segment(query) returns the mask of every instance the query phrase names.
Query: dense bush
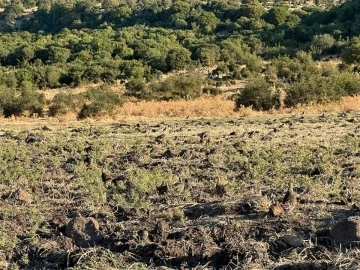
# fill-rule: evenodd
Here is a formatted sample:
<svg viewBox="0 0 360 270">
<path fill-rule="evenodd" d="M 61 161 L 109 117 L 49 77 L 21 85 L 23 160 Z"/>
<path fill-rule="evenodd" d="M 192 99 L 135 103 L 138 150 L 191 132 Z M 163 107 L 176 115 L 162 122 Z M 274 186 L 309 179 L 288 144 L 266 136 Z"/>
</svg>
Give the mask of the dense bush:
<svg viewBox="0 0 360 270">
<path fill-rule="evenodd" d="M 359 15 L 360 5 L 358 1 L 350 1 L 328 10 L 304 7 L 292 10 L 279 3 L 265 8 L 260 1 L 249 0 L 245 1 L 187 1 L 183 0 L 169 1 L 98 1 L 79 0 L 57 1 L 0 1 L 5 9 L 1 16 L 8 26 L 0 29 L 0 86 L 10 90 L 2 90 L 2 111 L 8 114 L 22 114 L 26 110 L 42 113 L 40 109 L 42 102 L 34 91 L 22 91 L 31 88 L 45 89 L 66 86 L 74 87 L 90 83 L 126 83 L 126 94 L 143 99 L 170 100 L 197 98 L 202 92 L 203 77 L 195 75 L 172 75 L 181 71 L 201 70 L 201 74 L 217 76 L 218 82 L 213 86 L 222 86 L 221 78 L 230 79 L 258 78 L 258 82 L 251 80 L 237 101 L 241 105 L 251 106 L 255 109 L 270 109 L 277 104 L 262 76 L 265 75 L 266 82 L 271 85 L 280 85 L 288 94 L 286 105 L 293 106 L 299 103 L 324 102 L 337 99 L 344 95 L 354 95 L 359 93 L 359 86 L 352 73 L 352 65 L 360 62 L 360 43 L 357 37 L 360 33 Z M 96 98 L 108 99 L 106 96 L 82 97 L 85 101 L 78 101 L 79 96 L 58 95 L 50 105 L 49 114 L 55 115 L 82 108 L 81 117 L 101 114 L 113 107 L 109 101 L 95 102 Z M 319 68 L 312 55 L 319 59 L 327 54 L 341 51 L 344 63 L 340 64 L 339 71 L 329 68 Z M 19 17 L 23 15 L 23 10 L 36 4 L 39 8 L 20 25 Z M 204 92 L 217 93 L 217 89 L 205 89 Z M 20 30 L 11 27 L 14 23 Z"/>
<path fill-rule="evenodd" d="M 298 104 L 320 104 L 339 100 L 345 95 L 344 88 L 341 87 L 336 77 L 323 77 L 319 75 L 314 75 L 301 79 L 301 80 L 290 85 L 284 102 L 287 107 L 292 107 Z"/>
<path fill-rule="evenodd" d="M 200 96 L 202 91 L 203 77 L 200 75 L 174 75 L 168 78 L 164 82 L 154 83 L 150 84 L 147 88 L 143 93 L 141 97 L 146 99 L 167 100 L 189 99 L 193 99 Z"/>
<path fill-rule="evenodd" d="M 92 88 L 86 91 L 84 95 L 87 101 L 87 103 L 83 105 L 78 115 L 78 119 L 83 119 L 88 117 L 92 117 L 99 116 L 105 114 L 110 114 L 114 110 L 117 105 L 122 105 L 123 101 L 117 93 L 113 92 L 106 86 L 101 86 L 103 87 Z"/>
<path fill-rule="evenodd" d="M 247 107 L 251 107 L 256 110 L 268 110 L 272 108 L 274 104 L 272 98 L 272 93 L 270 85 L 266 81 L 264 77 L 258 76 L 259 77 L 252 78 L 249 83 L 247 83 L 245 87 L 242 91 L 239 96 L 236 100 L 236 107 L 237 109 L 243 106 Z"/>
<path fill-rule="evenodd" d="M 57 94 L 56 94 L 53 99 L 50 106 L 49 105 L 49 110 L 48 112 L 50 116 L 55 116 L 62 115 L 66 114 L 70 112 L 75 112 L 80 105 L 81 107 L 83 102 L 84 104 L 84 98 L 81 98 L 81 96 L 72 94 L 70 93 L 65 93 L 61 92 Z"/>
<path fill-rule="evenodd" d="M 222 94 L 222 90 L 220 88 L 214 87 L 207 87 L 203 88 L 203 93 L 215 96 Z"/>
<path fill-rule="evenodd" d="M 44 95 L 40 94 L 35 91 L 31 89 L 24 89 L 20 92 L 6 87 L 0 87 L 0 108 L 2 113 L 4 117 L 11 117 L 12 115 L 17 116 L 23 115 L 27 111 L 30 115 L 34 115 L 43 116 L 43 108 L 45 101 Z"/>
</svg>

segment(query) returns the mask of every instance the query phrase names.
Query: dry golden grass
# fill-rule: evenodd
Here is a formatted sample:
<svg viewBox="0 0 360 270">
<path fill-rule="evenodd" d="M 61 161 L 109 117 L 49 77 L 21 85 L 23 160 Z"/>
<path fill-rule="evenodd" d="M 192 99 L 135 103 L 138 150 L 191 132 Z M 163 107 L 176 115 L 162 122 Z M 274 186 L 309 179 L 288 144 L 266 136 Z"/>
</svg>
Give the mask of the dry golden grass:
<svg viewBox="0 0 360 270">
<path fill-rule="evenodd" d="M 256 115 L 260 113 L 255 112 L 250 108 L 242 108 L 237 112 L 234 111 L 234 101 L 229 100 L 221 96 L 212 97 L 208 96 L 204 96 L 195 100 L 185 101 L 186 100 L 172 101 L 150 101 L 128 102 L 126 103 L 116 111 L 116 115 L 131 116 L 163 117 L 227 117 L 250 116 Z"/>
<path fill-rule="evenodd" d="M 48 123 L 64 125 L 77 122 L 90 124 L 97 123 L 101 120 L 102 125 L 106 122 L 111 122 L 115 120 L 136 121 L 143 118 L 182 118 L 189 117 L 193 118 L 200 117 L 222 117 L 226 118 L 247 117 L 257 117 L 269 115 L 280 116 L 284 116 L 290 114 L 300 114 L 304 113 L 308 115 L 326 112 L 339 112 L 360 111 L 360 96 L 350 97 L 343 98 L 340 102 L 321 105 L 315 105 L 299 106 L 292 108 L 286 108 L 278 110 L 272 110 L 268 112 L 258 112 L 251 109 L 253 108 L 241 108 L 237 111 L 234 111 L 234 102 L 228 99 L 224 96 L 204 96 L 195 100 L 187 101 L 183 100 L 177 101 L 130 101 L 125 103 L 122 107 L 118 107 L 113 115 L 100 117 L 95 119 L 87 119 L 83 121 L 77 121 L 76 113 L 72 113 L 54 118 L 48 117 L 43 118 L 25 117 L 27 116 L 6 118 L 0 117 L 0 125 L 29 125 L 41 122 L 45 124 Z"/>
<path fill-rule="evenodd" d="M 356 111 L 360 111 L 360 96 L 357 96 L 353 97 L 344 97 L 340 102 L 336 102 L 327 104 L 310 105 L 302 106 L 298 106 L 294 108 L 286 109 L 282 110 L 286 113 L 297 113 L 304 112 L 307 114 L 326 112 L 341 112 Z"/>
<path fill-rule="evenodd" d="M 198 99 L 190 101 L 150 101 L 128 102 L 116 110 L 116 115 L 121 116 L 133 116 L 156 117 L 231 117 L 254 117 L 268 114 L 275 115 L 279 115 L 305 112 L 307 114 L 312 114 L 326 112 L 335 112 L 360 111 L 360 96 L 350 97 L 345 97 L 339 102 L 320 105 L 314 105 L 298 106 L 294 108 L 289 108 L 278 110 L 272 110 L 268 112 L 258 112 L 251 109 L 253 108 L 241 108 L 236 113 L 234 110 L 234 102 L 222 96 L 211 97 L 209 96 L 204 96 Z"/>
</svg>

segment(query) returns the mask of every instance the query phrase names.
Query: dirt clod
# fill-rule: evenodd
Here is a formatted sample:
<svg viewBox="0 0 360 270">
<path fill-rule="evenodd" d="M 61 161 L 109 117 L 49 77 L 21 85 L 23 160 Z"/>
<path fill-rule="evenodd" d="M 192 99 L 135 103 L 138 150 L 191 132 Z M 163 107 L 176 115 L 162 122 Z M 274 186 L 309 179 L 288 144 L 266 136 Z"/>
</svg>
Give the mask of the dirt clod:
<svg viewBox="0 0 360 270">
<path fill-rule="evenodd" d="M 89 217 L 88 218 L 82 217 L 76 217 L 69 222 L 66 227 L 66 235 L 74 240 L 75 244 L 83 248 L 93 246 L 102 238 L 99 231 L 99 224 L 95 218 Z"/>
<path fill-rule="evenodd" d="M 28 134 L 28 135 L 25 140 L 25 143 L 33 143 L 39 140 L 33 133 L 32 133 Z"/>
<path fill-rule="evenodd" d="M 15 193 L 15 199 L 22 202 L 26 203 L 30 203 L 32 202 L 32 198 L 30 192 L 29 194 L 26 190 L 20 189 L 18 189 Z"/>
<path fill-rule="evenodd" d="M 349 246 L 352 242 L 359 241 L 360 239 L 360 216 L 352 216 L 345 220 L 338 222 L 332 229 L 330 233 L 336 243 L 341 244 L 345 246 Z"/>
<path fill-rule="evenodd" d="M 303 245 L 302 239 L 300 237 L 293 235 L 284 235 L 281 239 L 283 242 L 289 246 L 294 247 L 299 247 Z"/>
</svg>

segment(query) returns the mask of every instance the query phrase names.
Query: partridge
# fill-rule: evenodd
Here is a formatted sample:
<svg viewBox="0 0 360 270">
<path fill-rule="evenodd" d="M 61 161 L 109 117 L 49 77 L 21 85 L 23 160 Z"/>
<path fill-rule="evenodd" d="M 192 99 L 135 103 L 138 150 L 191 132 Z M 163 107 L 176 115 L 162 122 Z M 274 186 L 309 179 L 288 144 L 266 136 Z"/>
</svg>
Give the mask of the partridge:
<svg viewBox="0 0 360 270">
<path fill-rule="evenodd" d="M 297 203 L 297 198 L 296 194 L 293 189 L 293 185 L 292 182 L 289 182 L 288 186 L 288 190 L 283 199 L 282 204 L 283 207 L 287 213 L 291 213 L 294 209 Z"/>
</svg>

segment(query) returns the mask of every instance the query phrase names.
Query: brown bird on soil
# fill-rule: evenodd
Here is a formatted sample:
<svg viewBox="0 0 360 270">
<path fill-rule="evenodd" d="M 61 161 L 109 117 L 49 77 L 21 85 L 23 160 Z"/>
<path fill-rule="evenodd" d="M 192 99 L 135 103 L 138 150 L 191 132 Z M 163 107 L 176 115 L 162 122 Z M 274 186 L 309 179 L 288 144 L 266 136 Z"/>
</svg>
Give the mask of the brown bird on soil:
<svg viewBox="0 0 360 270">
<path fill-rule="evenodd" d="M 283 208 L 287 211 L 285 212 L 291 213 L 294 209 L 297 204 L 297 198 L 296 194 L 293 189 L 293 186 L 292 182 L 289 182 L 288 186 L 288 190 L 283 199 L 282 204 Z"/>
</svg>

